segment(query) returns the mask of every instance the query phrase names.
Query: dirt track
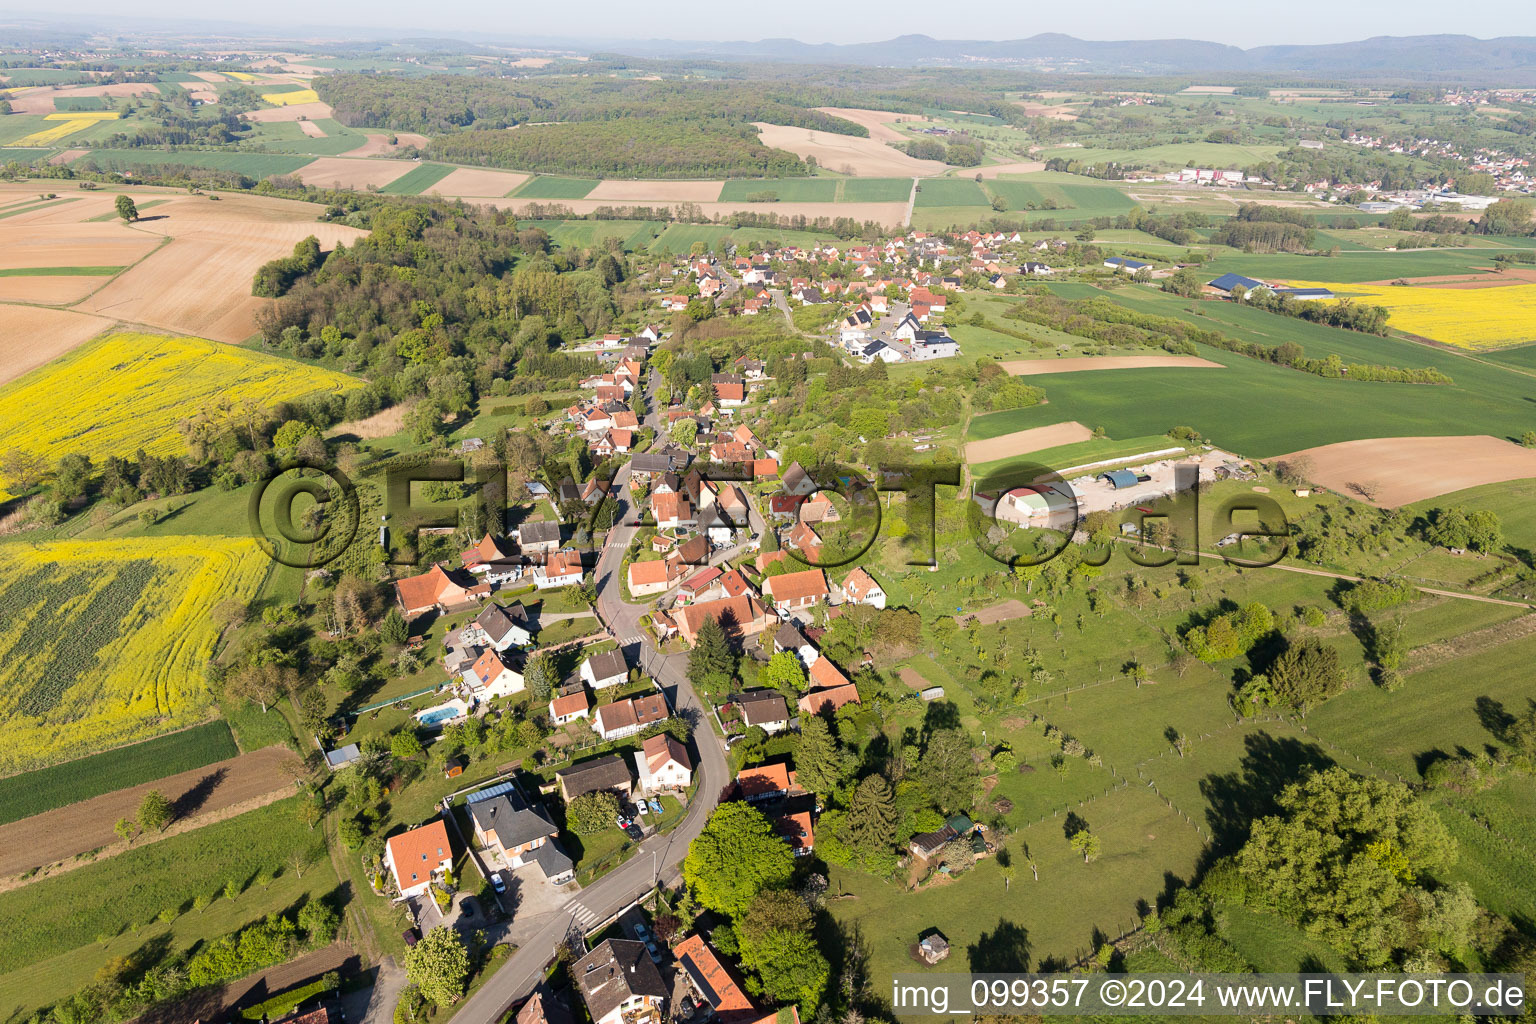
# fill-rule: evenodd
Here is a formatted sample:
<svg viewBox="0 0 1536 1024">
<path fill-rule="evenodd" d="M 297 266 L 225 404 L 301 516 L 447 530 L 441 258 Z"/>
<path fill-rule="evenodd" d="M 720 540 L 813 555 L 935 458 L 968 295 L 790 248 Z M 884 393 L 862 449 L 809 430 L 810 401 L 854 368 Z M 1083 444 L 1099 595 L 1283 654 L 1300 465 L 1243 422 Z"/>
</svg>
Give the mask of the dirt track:
<svg viewBox="0 0 1536 1024">
<path fill-rule="evenodd" d="M 1376 438 L 1345 442 L 1298 451 L 1268 461 L 1279 462 L 1305 457 L 1313 463 L 1308 475 L 1312 482 L 1380 507 L 1395 507 L 1488 483 L 1536 477 L 1536 451 L 1487 435 L 1468 436 Z"/>
<path fill-rule="evenodd" d="M 1025 376 L 1083 371 L 1165 367 L 1222 367 L 1219 363 L 1193 356 L 1122 356 L 1036 359 L 1003 361 L 1000 365 L 1009 373 L 1016 376 Z"/>
<path fill-rule="evenodd" d="M 252 808 L 292 792 L 293 781 L 281 766 L 295 756 L 284 746 L 271 746 L 228 760 L 86 800 L 55 810 L 0 826 L 0 878 L 9 878 L 32 868 L 56 864 L 95 849 L 106 848 L 100 856 L 109 856 L 128 848 L 112 831 L 118 818 L 134 816 L 144 795 L 157 788 L 177 807 L 177 819 L 162 837 L 218 820 L 221 812 L 236 807 Z M 146 840 L 138 838 L 134 845 L 143 845 Z"/>
<path fill-rule="evenodd" d="M 1090 439 L 1093 431 L 1075 420 L 1051 425 L 1027 429 L 984 440 L 969 442 L 965 448 L 965 456 L 968 464 L 974 465 Z"/>
</svg>

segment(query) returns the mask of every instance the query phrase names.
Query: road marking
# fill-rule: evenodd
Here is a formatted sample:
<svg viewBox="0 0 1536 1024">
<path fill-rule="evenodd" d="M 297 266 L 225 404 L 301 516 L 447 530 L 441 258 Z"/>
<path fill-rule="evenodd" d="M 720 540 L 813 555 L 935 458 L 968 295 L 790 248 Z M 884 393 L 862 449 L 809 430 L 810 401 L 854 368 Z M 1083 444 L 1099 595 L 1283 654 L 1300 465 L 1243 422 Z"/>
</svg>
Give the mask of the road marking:
<svg viewBox="0 0 1536 1024">
<path fill-rule="evenodd" d="M 575 923 L 584 928 L 596 921 L 597 915 L 592 911 L 579 903 L 574 903 L 569 908 Z"/>
</svg>

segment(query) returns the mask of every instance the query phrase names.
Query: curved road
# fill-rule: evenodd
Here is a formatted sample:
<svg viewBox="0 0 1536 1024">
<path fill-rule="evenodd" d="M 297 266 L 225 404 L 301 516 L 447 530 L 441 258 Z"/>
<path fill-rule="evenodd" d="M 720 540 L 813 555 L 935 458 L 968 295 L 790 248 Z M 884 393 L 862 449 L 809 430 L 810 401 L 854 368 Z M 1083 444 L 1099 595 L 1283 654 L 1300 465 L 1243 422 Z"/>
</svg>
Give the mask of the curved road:
<svg viewBox="0 0 1536 1024">
<path fill-rule="evenodd" d="M 709 724 L 709 711 L 687 682 L 687 654 L 664 655 L 645 639 L 625 644 L 628 658 L 657 680 L 673 708 L 693 720 L 696 751 L 695 796 L 682 820 L 669 834 L 647 837 L 632 858 L 585 888 L 522 943 L 519 949 L 451 1018 L 451 1024 L 495 1024 L 543 979 L 545 968 L 556 947 L 575 929 L 578 910 L 585 910 L 584 921 L 605 920 L 651 890 L 658 880 L 675 876 L 692 840 L 701 831 L 727 780 L 727 765 L 722 744 Z M 646 634 L 638 622 L 649 606 L 626 603 L 618 573 L 638 526 L 618 524 L 610 530 L 596 567 L 597 613 L 614 637 L 623 642 Z M 619 506 L 616 523 L 628 522 L 633 503 L 627 466 L 614 479 Z M 646 423 L 655 425 L 654 401 Z M 654 395 L 654 372 L 650 392 Z"/>
</svg>

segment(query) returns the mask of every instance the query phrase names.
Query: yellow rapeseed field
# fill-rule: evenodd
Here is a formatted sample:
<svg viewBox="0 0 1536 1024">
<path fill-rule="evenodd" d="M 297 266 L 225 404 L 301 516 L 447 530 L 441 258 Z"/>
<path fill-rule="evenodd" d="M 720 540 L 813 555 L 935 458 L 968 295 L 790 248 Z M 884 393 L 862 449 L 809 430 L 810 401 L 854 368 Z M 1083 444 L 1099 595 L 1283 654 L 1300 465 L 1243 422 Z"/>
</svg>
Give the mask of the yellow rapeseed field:
<svg viewBox="0 0 1536 1024">
<path fill-rule="evenodd" d="M 262 93 L 262 99 L 270 103 L 281 106 L 318 102 L 318 95 L 313 89 L 303 89 L 301 90 L 277 93 Z"/>
<path fill-rule="evenodd" d="M 271 564 L 252 540 L 200 536 L 0 545 L 0 775 L 66 760 L 194 723 L 208 716 L 213 702 L 203 671 L 214 652 L 219 630 L 210 622 L 209 609 L 226 596 L 248 601 L 259 588 Z"/>
<path fill-rule="evenodd" d="M 237 72 L 222 72 L 228 77 L 237 81 L 246 82 L 256 81 L 257 76 L 251 73 Z"/>
<path fill-rule="evenodd" d="M 102 337 L 0 388 L 0 450 L 15 448 L 41 455 L 51 463 L 72 450 L 87 453 L 99 461 L 107 455 L 130 456 L 140 448 L 160 456 L 186 450 L 177 426 L 181 420 L 218 407 L 237 409 L 249 402 L 263 407 L 319 391 L 338 391 L 362 385 L 362 381 L 347 375 L 202 339 L 119 332 Z"/>
<path fill-rule="evenodd" d="M 120 115 L 115 111 L 96 111 L 92 112 L 58 112 L 49 114 L 44 117 L 45 121 L 58 122 L 51 126 L 32 133 L 17 140 L 11 144 L 20 147 L 47 146 L 61 139 L 86 129 L 104 120 L 116 120 Z"/>
<path fill-rule="evenodd" d="M 1513 284 L 1509 286 L 1469 289 L 1329 283 L 1323 285 L 1341 297 L 1388 308 L 1390 314 L 1389 327 L 1467 349 L 1480 351 L 1536 342 L 1536 284 Z"/>
</svg>

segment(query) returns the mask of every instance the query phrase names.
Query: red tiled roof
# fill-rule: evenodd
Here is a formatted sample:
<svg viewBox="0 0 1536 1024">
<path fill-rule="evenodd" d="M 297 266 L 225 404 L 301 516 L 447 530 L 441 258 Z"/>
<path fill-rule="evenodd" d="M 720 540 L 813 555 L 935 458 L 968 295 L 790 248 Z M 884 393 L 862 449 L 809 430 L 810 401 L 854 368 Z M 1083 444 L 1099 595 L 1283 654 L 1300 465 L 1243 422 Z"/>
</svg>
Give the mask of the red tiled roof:
<svg viewBox="0 0 1536 1024">
<path fill-rule="evenodd" d="M 802 850 L 809 852 L 814 848 L 814 836 L 811 815 L 809 810 L 774 818 L 772 822 L 775 831 L 788 841 L 790 846 L 798 852 Z"/>
<path fill-rule="evenodd" d="M 799 703 L 799 708 L 802 713 L 819 714 L 824 707 L 831 706 L 834 710 L 848 703 L 860 703 L 859 696 L 855 683 L 846 684 L 825 689 L 814 690 L 802 697 Z"/>
<path fill-rule="evenodd" d="M 669 761 L 675 762 L 684 768 L 691 770 L 692 766 L 685 749 L 673 736 L 663 732 L 647 738 L 642 745 L 643 754 L 649 771 L 654 773 Z"/>
<path fill-rule="evenodd" d="M 403 888 L 409 888 L 427 880 L 431 871 L 452 858 L 452 849 L 444 822 L 439 818 L 427 824 L 390 838 L 387 843 L 397 882 Z"/>
<path fill-rule="evenodd" d="M 743 796 L 749 796 L 775 793 L 789 790 L 790 780 L 787 766 L 782 763 L 760 765 L 741 769 L 736 778 L 736 784 Z"/>
<path fill-rule="evenodd" d="M 662 560 L 635 562 L 630 563 L 628 570 L 630 587 L 649 585 L 668 582 L 671 575 L 667 561 Z"/>
<path fill-rule="evenodd" d="M 756 1017 L 758 1013 L 738 982 L 699 935 L 695 934 L 686 938 L 674 948 L 674 956 L 709 1002 L 710 1007 L 728 1024 L 733 1024 L 735 1015 L 746 1013 Z"/>
<path fill-rule="evenodd" d="M 826 598 L 828 591 L 825 576 L 820 567 L 769 577 L 764 584 L 764 592 L 777 603 L 797 603 L 810 598 Z"/>
<path fill-rule="evenodd" d="M 550 709 L 552 717 L 563 717 L 583 711 L 588 709 L 589 705 L 585 689 L 575 691 L 567 695 L 554 698 L 550 703 Z"/>
<path fill-rule="evenodd" d="M 818 657 L 807 673 L 813 689 L 833 688 L 843 686 L 849 683 L 848 679 L 828 657 Z"/>
</svg>

